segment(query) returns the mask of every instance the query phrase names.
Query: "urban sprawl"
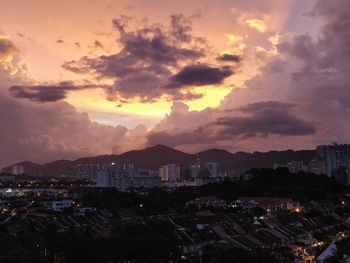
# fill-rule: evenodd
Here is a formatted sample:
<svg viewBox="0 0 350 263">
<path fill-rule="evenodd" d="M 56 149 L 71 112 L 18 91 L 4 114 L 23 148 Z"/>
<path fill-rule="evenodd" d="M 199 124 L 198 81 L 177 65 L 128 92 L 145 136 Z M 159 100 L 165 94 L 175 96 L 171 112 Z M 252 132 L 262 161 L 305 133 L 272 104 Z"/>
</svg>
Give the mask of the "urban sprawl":
<svg viewBox="0 0 350 263">
<path fill-rule="evenodd" d="M 91 257 L 84 262 L 95 262 L 96 258 L 104 262 L 232 262 L 233 258 L 245 262 L 349 262 L 350 254 L 350 144 L 318 145 L 315 157 L 308 161 L 292 160 L 286 163 L 275 163 L 273 167 L 253 168 L 241 174 L 221 169 L 219 162 L 202 162 L 199 157 L 194 163 L 173 163 L 161 165 L 158 170 L 136 167 L 132 164 L 114 163 L 86 163 L 75 165 L 75 176 L 67 178 L 42 178 L 27 176 L 23 165 L 17 164 L 10 167 L 10 172 L 3 172 L 0 177 L 0 236 L 15 243 L 15 238 L 31 240 L 18 246 L 38 262 L 73 262 L 80 259 L 75 250 L 79 249 L 90 250 Z M 9 251 L 1 251 L 0 261 L 4 258 Z M 79 246 L 79 240 L 84 240 L 85 244 Z"/>
</svg>

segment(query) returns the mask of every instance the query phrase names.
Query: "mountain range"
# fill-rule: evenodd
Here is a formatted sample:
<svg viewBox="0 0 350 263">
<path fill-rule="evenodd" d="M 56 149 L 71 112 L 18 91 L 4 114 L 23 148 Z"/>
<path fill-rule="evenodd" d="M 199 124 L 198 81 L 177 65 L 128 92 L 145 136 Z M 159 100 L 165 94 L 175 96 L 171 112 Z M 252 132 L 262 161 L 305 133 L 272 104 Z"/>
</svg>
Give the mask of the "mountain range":
<svg viewBox="0 0 350 263">
<path fill-rule="evenodd" d="M 39 164 L 28 161 L 17 163 L 24 167 L 25 174 L 33 176 L 56 177 L 62 175 L 73 175 L 75 166 L 81 164 L 104 164 L 111 163 L 134 164 L 135 167 L 153 169 L 157 169 L 163 165 L 172 163 L 181 164 L 192 164 L 198 161 L 203 162 L 209 162 L 211 161 L 219 163 L 220 169 L 224 171 L 231 171 L 237 174 L 242 173 L 254 167 L 259 168 L 268 167 L 272 167 L 274 163 L 284 164 L 290 161 L 299 161 L 308 162 L 316 155 L 316 151 L 312 150 L 299 150 L 297 151 L 291 150 L 247 153 L 243 152 L 232 153 L 228 151 L 219 149 L 211 149 L 192 154 L 187 153 L 162 145 L 158 145 L 140 150 L 135 150 L 126 152 L 119 155 L 103 155 L 92 157 L 86 157 L 71 161 L 69 160 L 59 160 L 43 164 Z M 11 170 L 11 166 L 3 168 L 4 171 L 9 173 Z"/>
</svg>

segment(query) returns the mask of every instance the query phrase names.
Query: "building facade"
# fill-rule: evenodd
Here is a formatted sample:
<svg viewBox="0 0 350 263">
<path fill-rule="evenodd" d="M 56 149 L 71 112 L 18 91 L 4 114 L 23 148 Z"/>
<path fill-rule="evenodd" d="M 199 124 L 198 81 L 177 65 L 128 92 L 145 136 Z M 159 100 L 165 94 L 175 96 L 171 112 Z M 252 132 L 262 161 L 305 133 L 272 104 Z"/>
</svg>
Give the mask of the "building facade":
<svg viewBox="0 0 350 263">
<path fill-rule="evenodd" d="M 20 175 L 24 174 L 24 166 L 19 164 L 15 164 L 17 165 L 13 165 L 11 168 L 11 174 L 16 175 Z"/>
<path fill-rule="evenodd" d="M 166 165 L 165 165 L 160 168 L 159 169 L 159 177 L 164 181 L 176 182 L 180 180 L 180 166 L 179 166 L 176 164 L 168 164 Z"/>
<path fill-rule="evenodd" d="M 131 165 L 120 165 L 112 164 L 107 166 L 106 166 L 97 172 L 97 176 L 96 183 L 97 187 L 113 187 L 118 189 L 122 191 L 126 191 L 132 188 L 151 188 L 155 187 L 160 186 L 161 182 L 160 176 L 159 178 L 156 172 L 150 170 L 142 169 L 136 169 Z"/>
<path fill-rule="evenodd" d="M 321 145 L 317 146 L 317 154 L 324 159 L 325 163 L 325 172 L 329 177 L 333 175 L 339 168 L 343 167 L 346 171 L 349 176 L 350 168 L 350 145 L 348 144 L 341 144 L 333 143 L 335 144 L 327 145 Z M 347 178 L 347 183 L 349 183 L 349 178 Z"/>
<path fill-rule="evenodd" d="M 82 180 L 86 180 L 95 181 L 97 176 L 97 171 L 101 169 L 101 165 L 99 164 L 79 164 L 74 167 L 75 169 L 75 177 Z"/>
</svg>

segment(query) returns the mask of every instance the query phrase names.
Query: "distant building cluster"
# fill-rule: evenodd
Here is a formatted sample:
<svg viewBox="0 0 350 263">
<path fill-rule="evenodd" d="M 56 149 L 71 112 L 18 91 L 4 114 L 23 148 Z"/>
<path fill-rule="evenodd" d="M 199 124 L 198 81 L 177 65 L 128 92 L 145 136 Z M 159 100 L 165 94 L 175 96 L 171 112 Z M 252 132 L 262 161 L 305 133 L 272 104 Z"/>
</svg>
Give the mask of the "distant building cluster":
<svg viewBox="0 0 350 263">
<path fill-rule="evenodd" d="M 317 146 L 316 153 L 317 153 L 315 157 L 307 163 L 303 161 L 291 161 L 285 164 L 274 163 L 273 168 L 276 169 L 280 167 L 284 167 L 288 168 L 291 173 L 308 172 L 318 174 L 326 174 L 329 178 L 333 176 L 342 182 L 346 184 L 350 184 L 350 144 L 339 144 L 335 143 L 328 145 L 321 145 Z"/>
<path fill-rule="evenodd" d="M 157 173 L 151 170 L 143 169 L 137 169 L 132 165 L 120 165 L 112 163 L 112 164 L 105 166 L 97 172 L 96 186 L 101 187 L 113 187 L 117 188 L 122 191 L 125 191 L 131 188 L 150 188 L 160 186 L 161 180 Z"/>
<path fill-rule="evenodd" d="M 131 164 L 120 164 L 114 163 L 110 164 L 96 163 L 86 163 L 76 164 L 72 170 L 73 174 L 68 174 L 75 179 L 84 181 L 95 182 L 98 187 L 114 187 L 123 190 L 131 188 L 148 188 L 165 186 L 169 187 L 188 186 L 198 186 L 210 183 L 218 182 L 227 177 L 234 181 L 240 180 L 244 181 L 252 179 L 249 173 L 237 173 L 234 169 L 222 171 L 218 162 L 201 162 L 198 157 L 194 163 L 171 163 L 165 164 L 157 169 L 148 169 L 140 167 L 135 167 Z M 306 157 L 300 156 L 299 160 L 294 160 L 283 163 L 273 163 L 273 169 L 284 167 L 292 173 L 307 172 L 321 175 L 324 174 L 330 177 L 334 177 L 344 184 L 350 185 L 350 144 L 340 144 L 335 143 L 328 145 L 319 145 L 316 149 L 316 155 L 312 159 L 305 160 Z M 8 168 L 6 176 L 3 170 L 4 175 L 0 179 L 0 181 L 13 181 L 26 174 L 25 167 L 23 164 L 16 164 Z"/>
<path fill-rule="evenodd" d="M 76 177 L 80 179 L 94 181 L 96 180 L 97 172 L 97 171 L 101 169 L 103 167 L 99 164 L 79 164 L 75 166 L 75 173 Z"/>
<path fill-rule="evenodd" d="M 343 168 L 347 175 L 344 182 L 348 184 L 350 183 L 349 173 L 350 171 L 350 145 L 348 144 L 339 144 L 335 143 L 331 145 L 321 145 L 317 147 L 317 154 L 323 158 L 325 162 L 325 173 L 329 176 L 336 175 L 339 170 L 339 169 Z"/>
<path fill-rule="evenodd" d="M 169 187 L 188 186 L 197 186 L 213 182 L 221 181 L 223 175 L 219 171 L 219 165 L 215 161 L 202 164 L 187 165 L 169 164 L 164 165 L 156 171 L 150 169 L 136 168 L 130 164 L 124 164 L 122 165 L 113 163 L 109 165 L 104 165 L 98 170 L 96 170 L 96 176 L 92 175 L 89 178 L 96 182 L 97 187 L 114 187 L 120 190 L 125 191 L 132 188 L 149 188 L 165 186 Z M 80 177 L 84 179 L 88 177 Z"/>
</svg>

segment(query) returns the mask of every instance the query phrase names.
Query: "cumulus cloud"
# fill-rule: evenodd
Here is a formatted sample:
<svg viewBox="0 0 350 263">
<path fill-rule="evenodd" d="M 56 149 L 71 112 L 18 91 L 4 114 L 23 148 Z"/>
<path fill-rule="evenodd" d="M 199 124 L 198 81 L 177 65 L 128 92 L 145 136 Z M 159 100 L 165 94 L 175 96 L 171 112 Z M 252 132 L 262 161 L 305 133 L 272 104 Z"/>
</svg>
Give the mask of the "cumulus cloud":
<svg viewBox="0 0 350 263">
<path fill-rule="evenodd" d="M 141 125 L 131 131 L 122 126 L 107 126 L 92 122 L 86 114 L 79 113 L 70 105 L 62 101 L 40 104 L 11 97 L 4 91 L 0 97 L 0 126 L 9 128 L 0 130 L 0 139 L 4 144 L 0 156 L 3 163 L 9 163 L 14 160 L 29 159 L 40 161 L 61 158 L 72 158 L 80 156 L 122 151 L 137 147 L 162 143 L 192 152 L 211 147 L 221 147 L 235 151 L 240 150 L 257 150 L 299 148 L 313 148 L 317 144 L 335 141 L 344 142 L 349 139 L 350 125 L 348 121 L 350 110 L 350 67 L 349 0 L 330 1 L 326 0 L 319 0 L 309 15 L 323 21 L 317 38 L 307 35 L 298 35 L 288 41 L 281 39 L 274 54 L 265 59 L 266 64 L 257 75 L 248 80 L 239 88 L 235 88 L 223 100 L 218 108 L 208 108 L 198 111 L 191 110 L 185 103 L 175 101 L 170 112 L 149 132 Z M 116 53 L 97 57 L 84 57 L 79 60 L 65 63 L 64 68 L 77 73 L 92 74 L 98 78 L 112 80 L 114 84 L 105 89 L 111 99 L 128 99 L 137 97 L 149 102 L 165 94 L 178 99 L 184 96 L 179 90 L 192 86 L 214 84 L 220 84 L 233 73 L 234 69 L 221 65 L 241 59 L 223 55 L 217 58 L 218 66 L 199 61 L 206 57 L 206 42 L 192 35 L 191 22 L 180 16 L 172 18 L 169 26 L 154 24 L 139 28 L 131 28 L 129 17 L 114 20 L 114 26 L 119 32 L 120 51 Z M 45 92 L 50 87 L 25 87 L 29 84 L 17 84 L 20 88 L 11 91 L 14 96 L 25 91 L 36 100 L 46 96 Z M 67 87 L 61 90 L 59 84 L 57 90 L 52 90 L 57 99 L 64 96 L 72 89 Z M 187 96 L 199 96 L 187 89 Z"/>
<path fill-rule="evenodd" d="M 0 59 L 4 59 L 9 56 L 12 56 L 13 54 L 18 52 L 19 50 L 13 43 L 13 42 L 8 39 L 4 38 L 1 38 L 1 34 L 0 36 Z"/>
<path fill-rule="evenodd" d="M 235 135 L 245 139 L 252 137 L 260 136 L 265 137 L 272 134 L 287 136 L 292 135 L 308 135 L 313 134 L 317 131 L 313 124 L 309 123 L 294 115 L 290 112 L 291 104 L 287 104 L 279 102 L 272 101 L 268 102 L 264 102 L 249 104 L 238 109 L 241 113 L 245 114 L 242 116 L 229 116 L 219 117 L 215 123 L 216 125 L 220 127 L 220 134 L 229 135 Z"/>
<path fill-rule="evenodd" d="M 1 94 L 0 103 L 2 117 L 0 121 L 1 126 L 7 128 L 0 131 L 0 138 L 2 142 L 2 150 L 0 154 L 1 165 L 9 164 L 21 160 L 31 160 L 40 162 L 59 159 L 75 158 L 100 154 L 113 153 L 119 153 L 133 147 L 141 147 L 136 143 L 142 143 L 142 133 L 146 132 L 145 126 L 139 126 L 130 131 L 126 127 L 120 126 L 112 126 L 99 124 L 91 121 L 88 115 L 84 113 L 78 113 L 75 108 L 65 102 L 60 102 L 49 104 L 24 103 L 10 98 L 4 94 Z"/>
<path fill-rule="evenodd" d="M 242 87 L 233 89 L 225 98 L 217 109 L 212 109 L 202 124 L 197 123 L 186 128 L 182 128 L 178 118 L 169 118 L 173 113 L 166 117 L 167 122 L 171 122 L 171 129 L 156 129 L 147 136 L 149 144 L 167 141 L 182 149 L 203 149 L 209 146 L 221 146 L 234 150 L 257 150 L 295 148 L 314 148 L 316 144 L 329 143 L 334 141 L 345 142 L 349 140 L 350 125 L 347 121 L 350 111 L 350 92 L 349 88 L 350 78 L 350 36 L 348 28 L 350 27 L 350 2 L 345 0 L 335 1 L 319 0 L 309 15 L 322 21 L 318 37 L 314 38 L 309 35 L 298 35 L 288 41 L 282 40 L 277 46 L 277 51 L 275 55 L 267 58 L 267 62 L 259 74 L 246 82 Z M 200 116 L 202 112 L 193 112 L 188 110 L 182 117 L 195 115 Z"/>
<path fill-rule="evenodd" d="M 0 59 L 0 121 L 0 141 L 2 142 L 0 154 L 0 167 L 24 160 L 29 160 L 37 162 L 45 162 L 60 159 L 67 159 L 104 154 L 119 153 L 134 148 L 143 147 L 145 140 L 146 126 L 138 125 L 132 130 L 120 125 L 104 125 L 91 121 L 87 113 L 80 113 L 71 105 L 63 101 L 55 101 L 65 96 L 66 92 L 77 89 L 72 82 L 62 82 L 57 87 L 47 86 L 30 86 L 33 84 L 25 74 L 23 61 L 16 59 L 11 59 L 11 68 L 18 70 L 12 75 L 3 64 L 7 61 L 8 56 L 17 56 L 20 50 L 12 48 L 2 48 Z M 35 101 L 51 101 L 51 103 L 38 103 L 27 100 L 20 100 L 11 96 L 28 98 Z M 6 40 L 6 47 L 14 46 L 10 40 Z M 14 82 L 18 85 L 11 88 L 11 94 L 8 90 L 8 85 L 14 85 Z"/>
<path fill-rule="evenodd" d="M 13 99 L 4 92 L 0 92 L 0 108 L 1 112 L 0 125 L 7 128 L 0 130 L 0 139 L 2 142 L 2 150 L 0 153 L 0 165 L 3 166 L 22 160 L 29 160 L 39 162 L 44 162 L 59 159 L 67 159 L 78 158 L 82 156 L 92 156 L 100 154 L 106 154 L 119 153 L 129 149 L 142 147 L 145 142 L 146 127 L 140 125 L 135 128 L 130 130 L 123 126 L 102 125 L 91 121 L 89 117 L 86 113 L 80 113 L 72 106 L 65 102 L 53 102 L 49 104 L 40 104 Z"/>
<path fill-rule="evenodd" d="M 118 43 L 121 47 L 119 52 L 109 55 L 104 55 L 97 57 L 83 57 L 77 61 L 69 61 L 64 64 L 63 68 L 78 74 L 91 74 L 102 80 L 108 79 L 114 82 L 108 91 L 109 99 L 125 101 L 136 98 L 144 102 L 151 102 L 165 95 L 171 98 L 176 99 L 184 96 L 188 99 L 195 99 L 201 96 L 181 89 L 187 84 L 194 85 L 219 84 L 232 73 L 228 68 L 218 68 L 207 66 L 191 66 L 207 56 L 207 45 L 206 40 L 193 35 L 191 21 L 182 15 L 172 15 L 168 26 L 160 24 L 143 24 L 143 26 L 132 26 L 132 18 L 123 16 L 113 20 L 113 25 L 119 34 Z M 168 89 L 169 81 L 173 84 L 172 89 Z M 189 83 L 184 83 L 187 75 Z M 210 76 L 204 75 L 208 72 Z"/>
<path fill-rule="evenodd" d="M 238 140 L 242 141 L 257 137 L 265 138 L 276 135 L 281 136 L 298 136 L 315 134 L 316 130 L 314 125 L 294 115 L 292 110 L 296 105 L 274 101 L 268 101 L 248 104 L 238 108 L 229 110 L 209 109 L 197 112 L 189 111 L 188 107 L 182 104 L 173 106 L 173 110 L 148 136 L 148 142 L 151 146 L 156 143 L 166 143 L 167 140 L 172 146 L 179 146 L 198 145 L 206 147 L 221 142 L 229 142 L 233 140 Z M 188 122 L 185 126 L 186 118 Z"/>
<path fill-rule="evenodd" d="M 33 81 L 33 78 L 24 61 L 21 53 L 19 49 L 10 39 L 5 36 L 1 35 L 0 31 L 0 84 L 4 86 L 8 86 L 13 85 L 18 82 L 26 81 L 29 82 Z"/>
</svg>

